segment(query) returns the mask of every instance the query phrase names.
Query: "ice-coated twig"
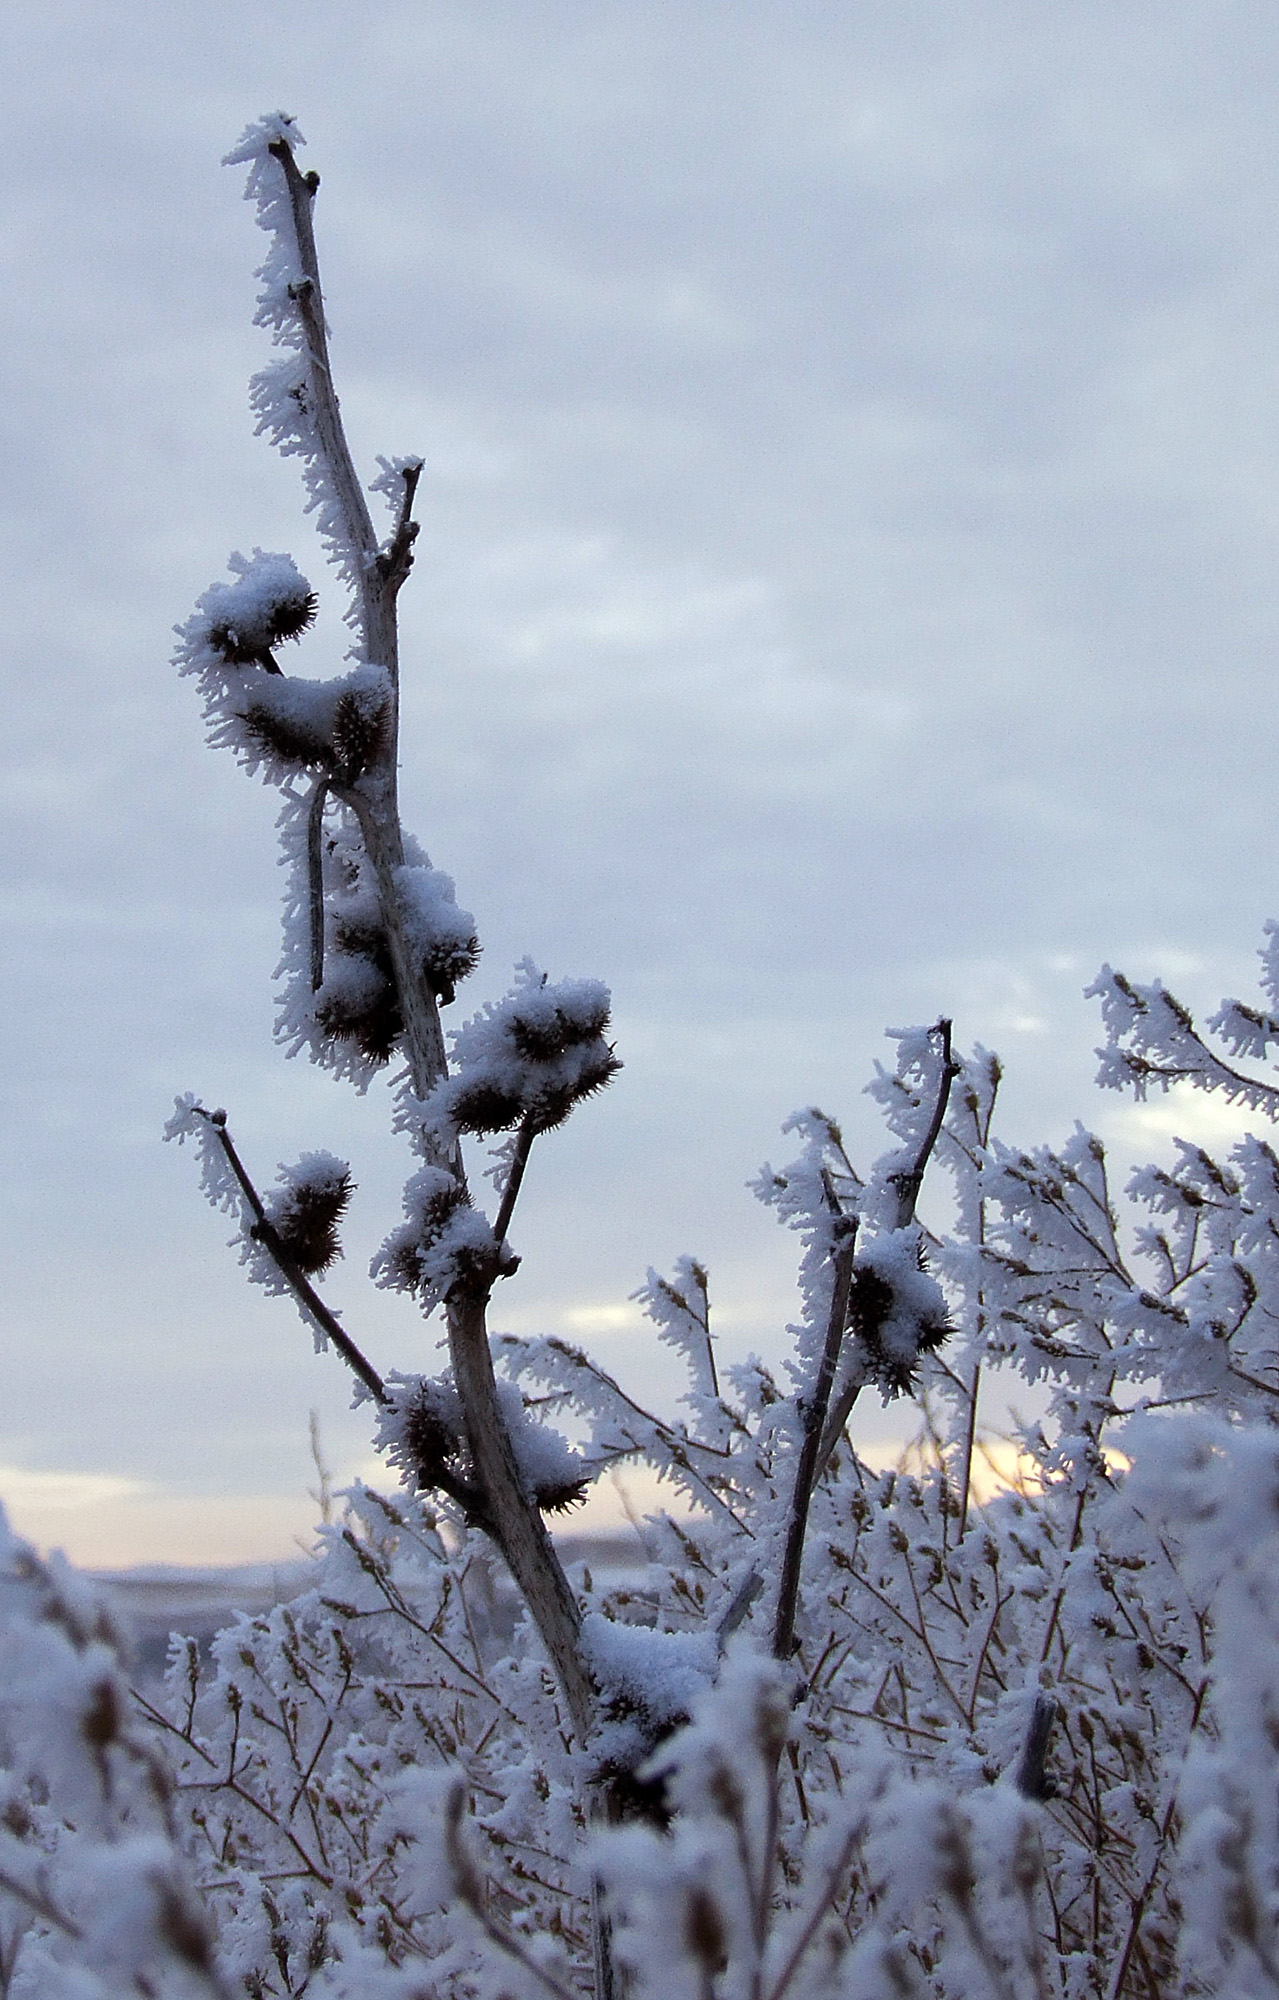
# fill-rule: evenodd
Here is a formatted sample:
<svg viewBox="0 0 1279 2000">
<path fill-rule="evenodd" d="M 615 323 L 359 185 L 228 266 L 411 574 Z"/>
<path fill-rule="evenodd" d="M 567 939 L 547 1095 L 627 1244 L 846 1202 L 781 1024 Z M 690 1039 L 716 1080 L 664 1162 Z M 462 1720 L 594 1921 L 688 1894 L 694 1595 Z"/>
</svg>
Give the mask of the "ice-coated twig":
<svg viewBox="0 0 1279 2000">
<path fill-rule="evenodd" d="M 412 519 L 412 510 L 423 467 L 422 460 L 412 460 L 399 467 L 403 487 L 395 531 L 388 547 L 378 556 L 378 569 L 385 582 L 396 591 L 402 585 L 412 566 L 414 545 L 419 532 L 419 524 Z"/>
<path fill-rule="evenodd" d="M 517 1963 L 556 2000 L 581 2000 L 572 1987 L 536 1958 L 517 1935 L 498 1923 L 491 1911 L 485 1883 L 468 1850 L 463 1831 L 466 1801 L 464 1784 L 458 1779 L 450 1784 L 443 1800 L 443 1842 L 454 1894 L 493 1945 Z"/>
<path fill-rule="evenodd" d="M 778 1659 L 789 1659 L 793 1651 L 800 1576 L 810 1506 L 819 1468 L 819 1454 L 847 1321 L 858 1224 L 856 1216 L 839 1215 L 834 1224 L 832 1249 L 833 1281 L 825 1341 L 815 1382 L 803 1406 L 803 1435 L 795 1475 L 773 1638 L 773 1652 Z"/>
<path fill-rule="evenodd" d="M 267 148 L 284 173 L 302 276 L 290 289 L 305 331 L 314 400 L 313 413 L 322 448 L 353 545 L 370 567 L 376 560 L 377 544 L 372 521 L 345 437 L 330 368 L 320 275 L 313 226 L 313 203 L 320 184 L 318 173 L 301 173 L 288 140 L 279 136 Z M 392 662 L 381 659 L 380 663 L 392 670 Z"/>
<path fill-rule="evenodd" d="M 322 839 L 324 811 L 330 788 L 327 779 L 321 778 L 316 781 L 308 807 L 307 828 L 307 845 L 310 933 L 310 973 L 312 992 L 318 992 L 323 984 L 325 931 Z"/>
<path fill-rule="evenodd" d="M 386 1403 L 385 1382 L 348 1334 L 287 1251 L 271 1221 L 260 1196 L 243 1163 L 229 1133 L 224 1112 L 210 1112 L 196 1105 L 192 1113 L 204 1120 L 213 1133 L 253 1215 L 252 1237 L 267 1251 L 306 1316 L 313 1320 L 378 1403 Z"/>
<path fill-rule="evenodd" d="M 909 1167 L 896 1172 L 890 1177 L 899 1197 L 895 1228 L 908 1228 L 915 1218 L 916 1208 L 926 1169 L 943 1127 L 953 1081 L 961 1074 L 962 1066 L 954 1060 L 952 1044 L 953 1024 L 951 1019 L 942 1017 L 929 1032 L 938 1038 L 942 1058 L 937 1095 L 930 1121 L 916 1154 Z"/>
<path fill-rule="evenodd" d="M 563 1691 L 575 1730 L 583 1740 L 590 1734 L 595 1718 L 594 1690 L 580 1646 L 581 1610 L 540 1514 L 528 1492 L 500 1408 L 486 1321 L 490 1280 L 457 1288 L 448 1301 L 449 1344 L 455 1384 L 465 1412 L 468 1442 L 494 1534 L 540 1632 Z"/>
<path fill-rule="evenodd" d="M 942 1061 L 937 1094 L 928 1126 L 911 1165 L 890 1176 L 897 1193 L 896 1229 L 908 1228 L 914 1222 L 917 1203 L 927 1167 L 942 1130 L 954 1079 L 961 1073 L 961 1065 L 954 1060 L 952 1046 L 953 1022 L 942 1017 L 930 1032 L 940 1040 Z M 862 1373 L 851 1366 L 833 1396 L 819 1447 L 815 1479 L 820 1479 L 837 1445 L 864 1384 Z"/>
<path fill-rule="evenodd" d="M 384 927 L 404 1024 L 405 1048 L 417 1095 L 424 1098 L 448 1070 L 437 1003 L 413 957 L 395 887 L 395 875 L 406 861 L 397 800 L 399 658 L 396 600 L 411 560 L 413 528 L 409 515 L 420 471 L 405 467 L 400 521 L 384 560 L 346 438 L 330 365 L 312 212 L 319 176 L 300 173 L 287 138 L 278 137 L 266 148 L 284 176 L 300 277 L 287 288 L 300 325 L 309 371 L 309 414 L 345 536 L 353 555 L 358 621 L 365 659 L 386 670 L 392 684 L 392 711 L 374 759 L 358 781 L 341 789 L 342 799 L 356 817 L 378 885 Z"/>
</svg>

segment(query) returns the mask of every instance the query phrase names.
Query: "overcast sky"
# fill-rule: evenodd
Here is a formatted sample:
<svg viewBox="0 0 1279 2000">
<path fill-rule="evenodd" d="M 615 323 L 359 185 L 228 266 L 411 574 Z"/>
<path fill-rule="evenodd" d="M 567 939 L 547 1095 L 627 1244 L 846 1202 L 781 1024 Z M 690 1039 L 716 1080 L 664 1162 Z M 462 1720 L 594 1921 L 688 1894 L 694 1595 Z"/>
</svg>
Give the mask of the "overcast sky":
<svg viewBox="0 0 1279 2000">
<path fill-rule="evenodd" d="M 365 1099 L 281 1056 L 270 1035 L 279 892 L 269 793 L 203 747 L 195 693 L 168 668 L 172 629 L 236 548 L 286 549 L 322 580 L 294 469 L 253 439 L 245 387 L 266 346 L 250 319 L 261 239 L 222 156 L 252 116 L 282 106 L 306 131 L 338 379 L 356 456 L 422 451 L 420 561 L 404 599 L 404 815 L 478 918 L 486 957 L 459 1010 L 503 989 L 517 957 L 610 981 L 623 1076 L 536 1155 L 497 1324 L 586 1340 L 632 1382 L 665 1393 L 627 1294 L 684 1250 L 708 1261 L 725 1351 L 780 1353 L 794 1259 L 744 1186 L 797 1103 L 820 1101 L 871 1155 L 875 1119 L 860 1093 L 888 1026 L 953 1013 L 960 1039 L 997 1045 L 1009 1066 L 1005 1136 L 1039 1143 L 1084 1116 L 1125 1149 L 1165 1146 L 1185 1107 L 1137 1114 L 1091 1089 L 1097 1012 L 1081 992 L 1103 958 L 1170 983 L 1196 1006 L 1252 989 L 1263 920 L 1279 911 L 1273 798 L 1279 518 L 1279 12 L 1267 4 L 692 0 L 229 0 L 229 4 L 8 2 L 0 29 L 3 112 L 3 607 L 4 1351 L 0 1485 L 20 1526 L 95 1563 L 277 1555 L 310 1519 L 307 1411 L 316 1406 L 338 1474 L 367 1465 L 366 1422 L 287 1304 L 249 1293 L 186 1157 L 158 1137 L 176 1091 L 224 1104 L 259 1175 L 311 1145 L 349 1154 L 361 1190 L 333 1295 L 382 1366 L 435 1368 L 434 1331 L 363 1279 L 405 1174 L 380 1085 Z M 341 599 L 332 586 L 300 670 L 316 675 L 342 659 Z"/>
</svg>

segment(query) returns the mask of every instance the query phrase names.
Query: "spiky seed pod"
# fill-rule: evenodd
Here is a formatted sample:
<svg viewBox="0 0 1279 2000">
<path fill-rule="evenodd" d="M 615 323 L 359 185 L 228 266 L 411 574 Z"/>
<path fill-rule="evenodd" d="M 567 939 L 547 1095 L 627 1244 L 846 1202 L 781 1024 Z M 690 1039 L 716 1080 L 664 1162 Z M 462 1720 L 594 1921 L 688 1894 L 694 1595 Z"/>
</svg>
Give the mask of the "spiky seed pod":
<svg viewBox="0 0 1279 2000">
<path fill-rule="evenodd" d="M 437 998 L 447 1003 L 454 999 L 456 984 L 473 970 L 481 952 L 473 916 L 457 904 L 452 878 L 430 867 L 424 857 L 415 856 L 395 876 L 406 937 L 422 976 Z"/>
<path fill-rule="evenodd" d="M 600 991 L 571 1009 L 561 1005 L 543 1006 L 541 992 L 535 990 L 529 997 L 529 1003 L 513 1011 L 510 1024 L 512 1040 L 519 1054 L 529 1060 L 549 1062 L 603 1034 L 610 1018 L 607 997 Z"/>
<path fill-rule="evenodd" d="M 591 1481 L 585 1478 L 577 1481 L 547 1482 L 537 1484 L 534 1488 L 534 1498 L 538 1506 L 543 1512 L 554 1513 L 566 1512 L 585 1502 Z"/>
<path fill-rule="evenodd" d="M 338 784 L 352 784 L 365 773 L 385 738 L 386 704 L 364 687 L 346 688 L 335 696 L 331 685 L 281 679 L 261 688 L 261 695 L 244 710 L 244 723 L 253 740 L 282 763 L 326 773 Z"/>
<path fill-rule="evenodd" d="M 268 617 L 268 643 L 274 645 L 289 640 L 298 640 L 313 624 L 318 610 L 318 598 L 313 590 L 305 589 L 283 596 L 270 606 Z"/>
<path fill-rule="evenodd" d="M 383 1281 L 392 1288 L 417 1293 L 425 1283 L 424 1260 L 427 1253 L 437 1243 L 460 1208 L 468 1205 L 464 1183 L 441 1169 L 429 1168 L 416 1175 L 405 1194 L 409 1220 L 392 1232 L 379 1255 L 376 1267 Z"/>
<path fill-rule="evenodd" d="M 242 598 L 243 602 L 228 602 L 226 615 L 212 619 L 208 629 L 208 642 L 229 665 L 261 665 L 269 671 L 280 672 L 271 655 L 273 647 L 287 640 L 297 640 L 313 624 L 318 606 L 317 595 L 295 571 L 294 578 L 282 577 L 276 592 L 258 598 L 242 587 L 228 590 L 227 599 Z"/>
<path fill-rule="evenodd" d="M 353 1182 L 346 1164 L 326 1155 L 311 1155 L 295 1168 L 282 1170 L 285 1185 L 271 1196 L 267 1204 L 268 1219 L 286 1255 L 306 1276 L 321 1275 L 341 1254 L 338 1230 L 353 1193 Z"/>
<path fill-rule="evenodd" d="M 603 1087 L 622 1065 L 602 1033 L 609 1020 L 608 991 L 595 981 L 565 981 L 553 987 L 527 963 L 519 986 L 503 1002 L 488 1007 L 456 1033 L 457 1073 L 441 1087 L 442 1107 L 456 1131 L 486 1135 L 526 1125 L 533 1133 L 546 1132 L 563 1121 L 575 1104 Z"/>
<path fill-rule="evenodd" d="M 323 1033 L 339 1040 L 354 1041 L 368 1061 L 381 1066 L 389 1060 L 403 1031 L 403 1020 L 396 991 L 389 947 L 384 930 L 372 923 L 339 922 L 336 931 L 334 960 L 315 999 L 315 1018 Z"/>
<path fill-rule="evenodd" d="M 320 998 L 315 1009 L 316 1020 L 323 1033 L 336 1040 L 354 1042 L 367 1061 L 379 1068 L 389 1062 L 403 1030 L 403 1020 L 392 986 L 388 982 L 383 984 L 373 1000 L 356 1006 L 348 1003 L 345 996 L 335 995 Z"/>
<path fill-rule="evenodd" d="M 456 985 L 474 970 L 482 953 L 478 938 L 473 932 L 468 938 L 437 938 L 422 956 L 423 977 L 437 998 L 445 1005 L 454 1001 Z"/>
<path fill-rule="evenodd" d="M 623 1066 L 609 1045 L 602 1043 L 598 1051 L 592 1051 L 588 1059 L 578 1064 L 571 1082 L 553 1084 L 536 1094 L 527 1109 L 536 1129 L 541 1134 L 563 1123 L 575 1105 L 600 1091 Z"/>
<path fill-rule="evenodd" d="M 665 1743 L 691 1720 L 689 1713 L 681 1708 L 657 1718 L 634 1692 L 610 1688 L 601 1704 L 603 1717 L 619 1735 L 619 1751 L 600 1758 L 593 1773 L 597 1781 L 607 1786 L 610 1801 L 623 1822 L 647 1823 L 665 1831 L 673 1818 L 669 1793 L 670 1766 L 659 1762 L 658 1754 Z"/>
<path fill-rule="evenodd" d="M 848 1324 L 857 1340 L 870 1375 L 888 1399 L 914 1390 L 920 1357 L 939 1348 L 954 1330 L 944 1309 L 944 1302 L 931 1279 L 922 1286 L 898 1283 L 876 1264 L 868 1261 L 855 1266 L 849 1293 Z M 915 1269 L 922 1278 L 924 1271 L 922 1253 L 917 1248 Z"/>
<path fill-rule="evenodd" d="M 441 1408 L 438 1386 L 425 1380 L 419 1386 L 402 1417 L 404 1441 L 420 1489 L 426 1491 L 442 1488 L 470 1487 L 474 1478 L 463 1433 L 450 1421 Z"/>
<path fill-rule="evenodd" d="M 517 1086 L 509 1086 L 482 1075 L 474 1079 L 462 1078 L 452 1104 L 452 1118 L 459 1131 L 485 1137 L 515 1127 L 523 1116 L 523 1098 Z"/>
<path fill-rule="evenodd" d="M 335 708 L 332 733 L 332 773 L 341 784 L 352 784 L 368 770 L 383 745 L 387 723 L 387 708 L 383 702 L 372 708 L 352 691 L 340 696 Z"/>
<path fill-rule="evenodd" d="M 245 711 L 244 724 L 253 741 L 283 763 L 306 769 L 331 770 L 334 762 L 332 747 L 322 732 L 308 726 L 304 717 L 281 714 L 265 704 L 255 702 Z"/>
</svg>

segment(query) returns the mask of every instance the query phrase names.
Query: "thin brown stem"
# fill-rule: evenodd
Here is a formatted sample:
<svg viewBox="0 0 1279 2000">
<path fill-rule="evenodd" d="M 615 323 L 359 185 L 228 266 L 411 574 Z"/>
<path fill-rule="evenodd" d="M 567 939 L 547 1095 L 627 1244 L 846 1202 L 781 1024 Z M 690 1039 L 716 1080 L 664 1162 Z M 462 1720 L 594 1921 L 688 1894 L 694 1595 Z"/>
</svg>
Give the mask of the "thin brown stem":
<svg viewBox="0 0 1279 2000">
<path fill-rule="evenodd" d="M 224 1113 L 210 1113 L 199 1107 L 198 1113 L 212 1129 L 254 1218 L 251 1235 L 267 1251 L 303 1311 L 324 1334 L 378 1403 L 386 1403 L 386 1390 L 382 1379 L 289 1255 L 266 1214 L 265 1208 L 228 1132 Z"/>
<path fill-rule="evenodd" d="M 423 468 L 421 460 L 417 460 L 401 467 L 403 493 L 395 530 L 390 542 L 378 559 L 379 569 L 387 584 L 397 592 L 407 577 L 412 566 L 414 545 L 419 531 L 418 525 L 411 517 L 416 492 Z"/>
<path fill-rule="evenodd" d="M 501 1416 L 486 1323 L 487 1294 L 459 1288 L 448 1298 L 447 1313 L 450 1350 L 455 1382 L 463 1404 L 469 1447 L 487 1512 L 486 1524 L 497 1541 L 545 1643 L 580 1741 L 589 1735 L 594 1719 L 594 1689 L 581 1652 L 581 1611 L 538 1509 L 524 1484 L 508 1429 Z"/>
<path fill-rule="evenodd" d="M 532 1144 L 538 1132 L 537 1122 L 529 1115 L 520 1125 L 512 1152 L 511 1163 L 504 1187 L 498 1212 L 493 1227 L 494 1238 L 500 1249 L 504 1243 L 530 1156 Z"/>
<path fill-rule="evenodd" d="M 917 1202 L 926 1169 L 941 1132 L 947 1110 L 952 1083 L 961 1072 L 961 1067 L 952 1059 L 952 1020 L 942 1017 L 930 1032 L 940 1039 L 942 1060 L 937 1096 L 928 1127 L 910 1167 L 893 1175 L 892 1180 L 899 1196 L 895 1227 L 906 1228 L 914 1221 Z"/>
<path fill-rule="evenodd" d="M 324 811 L 329 795 L 329 784 L 325 778 L 316 780 L 308 807 L 307 842 L 310 939 L 310 974 L 312 992 L 318 992 L 323 983 L 325 942 L 322 832 Z"/>
<path fill-rule="evenodd" d="M 803 1410 L 803 1435 L 797 1464 L 773 1637 L 773 1652 L 778 1659 L 789 1659 L 794 1649 L 800 1575 L 811 1500 L 816 1482 L 825 1423 L 847 1321 L 857 1233 L 857 1217 L 840 1216 L 836 1225 L 832 1254 L 834 1270 L 826 1336 L 816 1378 Z"/>
<path fill-rule="evenodd" d="M 976 1430 L 981 1370 L 981 1363 L 979 1359 L 974 1363 L 971 1389 L 968 1400 L 963 1456 L 963 1468 L 960 1499 L 959 1520 L 959 1538 L 963 1538 L 967 1528 L 971 1494 L 972 1468 L 976 1442 Z"/>
</svg>

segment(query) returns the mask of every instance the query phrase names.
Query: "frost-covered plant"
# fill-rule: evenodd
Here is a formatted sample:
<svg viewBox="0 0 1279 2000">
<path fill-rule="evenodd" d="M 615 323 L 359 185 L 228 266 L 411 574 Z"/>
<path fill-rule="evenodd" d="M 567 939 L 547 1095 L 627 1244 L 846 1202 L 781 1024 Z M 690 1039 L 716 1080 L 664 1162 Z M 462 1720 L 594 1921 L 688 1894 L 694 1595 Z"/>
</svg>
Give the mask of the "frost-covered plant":
<svg viewBox="0 0 1279 2000">
<path fill-rule="evenodd" d="M 347 668 L 317 681 L 285 671 L 317 608 L 311 585 L 286 554 L 237 555 L 180 632 L 179 667 L 198 681 L 212 740 L 278 787 L 288 874 L 280 1038 L 362 1089 L 386 1066 L 415 1168 L 372 1275 L 445 1320 L 449 1367 L 438 1376 L 382 1375 L 318 1292 L 353 1187 L 347 1163 L 313 1151 L 260 1193 L 220 1112 L 183 1097 L 169 1131 L 198 1145 L 207 1195 L 235 1216 L 248 1276 L 292 1300 L 352 1370 L 401 1494 L 353 1491 L 344 1523 L 326 1528 L 312 1591 L 220 1635 L 209 1663 L 183 1643 L 142 1708 L 174 1771 L 186 1850 L 212 1916 L 221 1976 L 253 1995 L 691 1994 L 702 2000 L 781 2000 L 797 1993 L 983 1995 L 1041 2000 L 1270 1992 L 1279 1987 L 1279 1731 L 1263 1659 L 1279 1644 L 1275 1591 L 1279 1160 L 1257 1137 L 1220 1163 L 1195 1146 L 1133 1178 L 1121 1217 L 1100 1141 L 1080 1128 L 1061 1150 L 1015 1151 L 993 1134 L 999 1064 L 954 1052 L 949 1021 L 904 1034 L 874 1084 L 894 1145 L 863 1177 L 822 1112 L 794 1118 L 795 1158 L 760 1174 L 756 1192 L 800 1241 L 800 1307 L 783 1370 L 716 1358 L 706 1270 L 689 1256 L 638 1294 L 689 1375 L 679 1415 L 658 1414 L 568 1343 L 489 1336 L 489 1304 L 518 1261 L 508 1235 L 533 1146 L 616 1073 L 606 988 L 519 965 L 513 990 L 445 1039 L 440 1015 L 479 956 L 475 923 L 398 819 L 398 596 L 412 566 L 419 459 L 386 460 L 373 489 L 393 504 L 379 541 L 346 443 L 331 376 L 311 213 L 319 181 L 296 166 L 297 128 L 281 114 L 251 127 L 235 152 L 270 240 L 257 315 L 281 351 L 252 389 L 260 430 L 298 457 L 354 637 Z M 1214 1020 L 1220 1057 L 1171 995 L 1103 973 L 1107 1083 L 1194 1083 L 1273 1114 L 1279 1087 L 1254 1072 L 1279 1037 L 1279 1017 L 1232 1003 Z M 545 1523 L 609 1467 L 641 1459 L 681 1502 L 648 1523 L 634 1574 L 617 1588 L 565 1567 Z M 1012 1371 L 1040 1395 L 1013 1486 L 984 1501 L 974 1486 L 983 1375 Z M 913 1472 L 873 1473 L 847 1435 L 859 1396 L 918 1397 L 925 1448 Z M 476 1201 L 463 1148 L 495 1138 L 493 1216 Z M 930 1227 L 925 1178 L 950 1175 L 954 1223 Z M 71 1866 L 82 1828 L 41 1832 L 58 1867 Z M 1266 992 L 1279 1002 L 1279 942 L 1271 939 Z"/>
<path fill-rule="evenodd" d="M 58 1557 L 46 1563 L 13 1535 L 0 1512 L 0 1994 L 48 2000 L 115 2000 L 123 1994 L 226 2000 L 231 1989 L 215 1963 L 212 1926 L 198 1898 L 177 1836 L 178 1818 L 169 1768 L 130 1709 L 128 1686 L 120 1661 L 120 1634 L 88 1586 Z"/>
</svg>

